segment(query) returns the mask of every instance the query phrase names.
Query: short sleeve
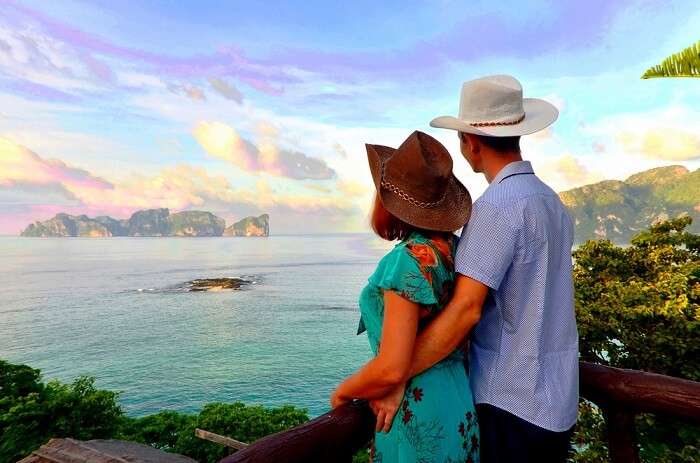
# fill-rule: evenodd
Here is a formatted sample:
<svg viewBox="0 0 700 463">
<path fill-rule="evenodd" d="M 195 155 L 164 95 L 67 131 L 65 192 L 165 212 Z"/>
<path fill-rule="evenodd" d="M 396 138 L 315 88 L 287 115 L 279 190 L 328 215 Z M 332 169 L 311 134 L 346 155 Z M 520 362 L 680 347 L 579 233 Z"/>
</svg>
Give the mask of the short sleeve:
<svg viewBox="0 0 700 463">
<path fill-rule="evenodd" d="M 462 234 L 458 245 L 455 262 L 455 270 L 462 275 L 472 278 L 495 290 L 497 290 L 513 261 L 517 237 L 516 230 L 506 212 L 489 203 L 477 201 L 474 205 L 470 220 Z"/>
<path fill-rule="evenodd" d="M 394 291 L 406 299 L 421 305 L 434 305 L 438 303 L 432 284 L 434 269 L 438 264 L 433 248 L 425 244 L 407 244 L 398 246 L 383 258 L 374 274 L 369 279 L 370 283 L 386 290 Z"/>
</svg>

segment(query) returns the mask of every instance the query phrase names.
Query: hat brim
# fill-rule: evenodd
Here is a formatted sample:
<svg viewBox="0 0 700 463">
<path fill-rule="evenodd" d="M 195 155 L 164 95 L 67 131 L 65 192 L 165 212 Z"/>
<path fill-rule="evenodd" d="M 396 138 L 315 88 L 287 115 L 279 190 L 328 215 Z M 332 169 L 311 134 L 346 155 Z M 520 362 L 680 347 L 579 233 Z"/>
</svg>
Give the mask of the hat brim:
<svg viewBox="0 0 700 463">
<path fill-rule="evenodd" d="M 523 98 L 523 107 L 526 115 L 523 120 L 517 124 L 510 125 L 475 127 L 467 122 L 452 116 L 443 116 L 433 119 L 430 123 L 431 127 L 450 129 L 472 134 L 496 137 L 503 137 L 528 135 L 544 129 L 552 124 L 558 117 L 558 111 L 556 107 L 550 103 L 544 100 L 531 98 Z"/>
<path fill-rule="evenodd" d="M 396 150 L 390 147 L 366 144 L 370 169 L 376 189 L 385 208 L 392 214 L 406 223 L 425 230 L 446 231 L 453 232 L 463 227 L 469 220 L 472 208 L 471 196 L 465 186 L 453 175 L 449 178 L 445 195 L 440 203 L 433 207 L 423 208 L 417 206 L 402 198 L 396 193 L 381 186 L 381 164 L 391 157 Z"/>
</svg>

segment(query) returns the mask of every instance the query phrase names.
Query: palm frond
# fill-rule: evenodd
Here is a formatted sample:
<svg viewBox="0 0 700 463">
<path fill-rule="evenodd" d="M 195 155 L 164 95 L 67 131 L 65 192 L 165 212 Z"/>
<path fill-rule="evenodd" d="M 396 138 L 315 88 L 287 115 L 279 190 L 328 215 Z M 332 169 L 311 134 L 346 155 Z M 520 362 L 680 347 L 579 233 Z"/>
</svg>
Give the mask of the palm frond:
<svg viewBox="0 0 700 463">
<path fill-rule="evenodd" d="M 663 60 L 661 64 L 651 67 L 642 75 L 642 79 L 662 77 L 700 77 L 700 40 L 694 44 L 678 53 L 676 53 Z"/>
</svg>

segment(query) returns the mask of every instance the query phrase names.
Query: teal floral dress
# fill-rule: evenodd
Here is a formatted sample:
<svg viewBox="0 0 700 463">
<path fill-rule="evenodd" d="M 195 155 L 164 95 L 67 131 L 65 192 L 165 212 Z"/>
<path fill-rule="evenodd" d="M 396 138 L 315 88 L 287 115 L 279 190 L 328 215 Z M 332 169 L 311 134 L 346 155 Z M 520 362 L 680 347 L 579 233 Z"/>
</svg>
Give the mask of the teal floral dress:
<svg viewBox="0 0 700 463">
<path fill-rule="evenodd" d="M 376 433 L 371 452 L 373 463 L 444 462 L 479 462 L 479 434 L 473 399 L 464 362 L 466 349 L 462 347 L 434 366 L 409 381 L 400 410 L 389 433 Z M 453 261 L 457 237 L 437 234 L 429 237 L 415 232 L 394 247 L 380 262 L 360 296 L 361 319 L 358 334 L 366 331 L 374 356 L 378 353 L 383 321 L 384 304 L 383 297 L 384 291 L 391 290 L 420 305 L 419 331 L 446 305 L 452 293 L 455 277 Z"/>
</svg>

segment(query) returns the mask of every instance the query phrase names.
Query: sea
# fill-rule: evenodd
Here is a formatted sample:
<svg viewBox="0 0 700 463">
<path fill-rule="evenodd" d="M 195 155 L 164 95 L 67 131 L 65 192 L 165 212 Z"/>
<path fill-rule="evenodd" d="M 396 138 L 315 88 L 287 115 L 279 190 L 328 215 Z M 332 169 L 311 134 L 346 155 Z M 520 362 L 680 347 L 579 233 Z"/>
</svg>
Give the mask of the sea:
<svg viewBox="0 0 700 463">
<path fill-rule="evenodd" d="M 357 299 L 377 261 L 393 246 L 370 234 L 277 236 L 265 238 L 40 238 L 0 237 L 0 359 L 40 369 L 44 380 L 72 381 L 84 374 L 95 378 L 96 387 L 120 392 L 118 401 L 127 415 L 137 417 L 165 410 L 197 413 L 205 403 L 240 401 L 251 405 L 278 406 L 288 404 L 307 409 L 311 417 L 328 411 L 329 396 L 336 385 L 371 357 L 366 335 L 355 335 L 359 318 Z M 252 282 L 238 291 L 188 292 L 186 283 L 197 278 L 237 277 Z"/>
</svg>

